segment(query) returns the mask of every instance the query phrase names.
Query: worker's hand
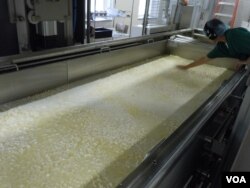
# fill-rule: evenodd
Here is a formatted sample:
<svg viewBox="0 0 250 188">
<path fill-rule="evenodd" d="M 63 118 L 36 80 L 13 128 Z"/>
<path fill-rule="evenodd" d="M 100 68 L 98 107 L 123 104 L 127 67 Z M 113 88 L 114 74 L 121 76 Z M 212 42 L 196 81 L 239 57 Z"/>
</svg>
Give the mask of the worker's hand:
<svg viewBox="0 0 250 188">
<path fill-rule="evenodd" d="M 185 65 L 177 65 L 176 67 L 179 69 L 183 70 L 187 70 L 189 68 Z"/>
</svg>

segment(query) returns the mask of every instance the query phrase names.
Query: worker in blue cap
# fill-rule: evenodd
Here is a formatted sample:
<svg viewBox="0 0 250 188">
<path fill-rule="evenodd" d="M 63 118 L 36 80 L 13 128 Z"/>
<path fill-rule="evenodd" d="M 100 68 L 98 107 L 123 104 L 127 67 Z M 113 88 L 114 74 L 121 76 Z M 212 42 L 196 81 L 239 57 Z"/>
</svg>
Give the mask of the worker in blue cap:
<svg viewBox="0 0 250 188">
<path fill-rule="evenodd" d="M 206 35 L 209 39 L 214 41 L 216 44 L 215 48 L 207 54 L 207 56 L 201 58 L 187 65 L 178 65 L 177 67 L 184 70 L 198 66 L 209 62 L 211 59 L 215 58 L 226 57 L 239 59 L 238 60 L 235 67 L 239 67 L 244 64 L 250 64 L 250 33 L 247 29 L 239 27 L 240 28 L 233 28 L 231 29 L 221 21 L 220 20 L 215 18 L 207 22 L 204 27 L 204 31 Z"/>
</svg>

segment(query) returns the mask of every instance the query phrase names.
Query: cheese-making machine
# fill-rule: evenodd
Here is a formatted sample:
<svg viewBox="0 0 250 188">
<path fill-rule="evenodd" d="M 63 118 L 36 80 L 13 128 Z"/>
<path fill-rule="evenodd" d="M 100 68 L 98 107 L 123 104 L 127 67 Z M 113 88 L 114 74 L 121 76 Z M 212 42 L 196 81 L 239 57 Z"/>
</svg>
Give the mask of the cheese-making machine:
<svg viewBox="0 0 250 188">
<path fill-rule="evenodd" d="M 149 13 L 150 1 L 145 1 L 147 7 L 143 21 L 130 27 L 130 34 L 132 38 L 94 43 L 89 42 L 96 35 L 98 30 L 110 32 L 100 34 L 111 36 L 112 30 L 93 27 L 93 20 L 104 19 L 108 22 L 107 27 L 114 26 L 114 18 L 106 20 L 106 13 L 90 12 L 91 1 L 61 0 L 40 1 L 36 0 L 10 0 L 2 2 L 1 14 L 3 27 L 8 35 L 2 38 L 0 55 L 21 54 L 9 56 L 0 57 L 0 111 L 3 112 L 14 106 L 8 105 L 14 101 L 65 85 L 81 79 L 84 79 L 118 69 L 119 68 L 132 65 L 164 55 L 174 55 L 193 60 L 205 55 L 214 46 L 203 35 L 200 30 L 192 29 L 184 29 L 196 25 L 201 27 L 209 17 L 214 3 L 207 0 L 198 1 L 203 5 L 199 7 L 178 5 L 180 1 L 160 1 L 165 8 L 156 13 L 161 22 L 153 23 L 154 19 L 148 19 Z M 248 145 L 250 141 L 249 129 L 250 115 L 250 87 L 249 70 L 247 66 L 235 71 L 230 78 L 224 81 L 222 85 L 189 117 L 168 137 L 164 138 L 147 153 L 143 161 L 126 177 L 119 183 L 117 187 L 168 187 L 172 188 L 185 187 L 217 188 L 221 186 L 222 173 L 226 171 L 250 171 L 250 166 Z M 232 69 L 234 60 L 224 59 L 218 59 L 216 66 L 220 66 Z M 132 10 L 122 19 L 132 19 Z"/>
<path fill-rule="evenodd" d="M 223 172 L 231 171 L 235 172 L 242 171 L 249 171 L 248 152 L 247 145 L 249 137 L 248 133 L 249 129 L 249 95 L 249 72 L 244 67 L 233 75 L 230 79 L 225 81 L 217 91 L 194 113 L 168 138 L 164 139 L 147 154 L 144 161 L 117 187 L 212 187 L 222 187 L 222 182 Z M 192 58 L 196 55 L 192 53 L 201 54 L 200 50 L 206 48 L 200 44 L 195 44 L 187 39 L 178 38 L 168 41 L 168 46 L 174 45 L 172 53 L 188 58 Z"/>
<path fill-rule="evenodd" d="M 249 139 L 249 120 L 250 116 L 249 105 L 250 107 L 249 71 L 246 66 L 232 74 L 230 79 L 226 80 L 208 100 L 203 104 L 169 137 L 163 140 L 149 151 L 142 163 L 117 186 L 120 187 L 220 187 L 220 179 L 223 171 L 245 171 L 249 170 L 248 151 L 247 146 Z M 5 105 L 9 102 L 69 83 L 96 74 L 114 69 L 158 56 L 168 54 L 174 54 L 189 59 L 195 59 L 207 53 L 213 46 L 207 42 L 205 38 L 201 37 L 198 31 L 190 29 L 181 30 L 116 41 L 103 42 L 86 46 L 76 46 L 50 50 L 27 54 L 6 57 L 1 59 L 0 66 L 0 95 L 1 111 L 5 110 Z"/>
</svg>

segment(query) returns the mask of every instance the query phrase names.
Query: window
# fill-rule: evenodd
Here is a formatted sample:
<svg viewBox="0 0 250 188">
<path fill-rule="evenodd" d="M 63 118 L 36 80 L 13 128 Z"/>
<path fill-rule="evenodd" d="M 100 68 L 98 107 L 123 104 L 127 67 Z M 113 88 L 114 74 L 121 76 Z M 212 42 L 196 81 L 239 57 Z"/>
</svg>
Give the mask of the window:
<svg viewBox="0 0 250 188">
<path fill-rule="evenodd" d="M 91 0 L 91 12 L 100 11 L 105 11 L 109 8 L 112 8 L 113 4 L 113 0 Z"/>
<path fill-rule="evenodd" d="M 159 10 L 160 6 L 161 0 L 150 0 L 149 10 L 148 15 L 149 13 L 149 17 L 157 17 L 158 15 Z M 138 17 L 141 18 L 144 16 L 146 5 L 146 0 L 140 0 L 139 4 Z"/>
<path fill-rule="evenodd" d="M 146 2 L 146 0 L 140 0 L 139 4 L 138 17 L 143 17 L 145 12 Z"/>
</svg>

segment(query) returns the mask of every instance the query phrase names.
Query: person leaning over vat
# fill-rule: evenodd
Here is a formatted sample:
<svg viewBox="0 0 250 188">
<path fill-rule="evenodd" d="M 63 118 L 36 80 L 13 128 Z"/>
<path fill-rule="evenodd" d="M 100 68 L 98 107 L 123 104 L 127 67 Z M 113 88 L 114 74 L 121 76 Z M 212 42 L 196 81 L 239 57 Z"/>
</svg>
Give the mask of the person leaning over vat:
<svg viewBox="0 0 250 188">
<path fill-rule="evenodd" d="M 239 27 L 240 28 L 235 28 L 229 29 L 229 27 L 221 21 L 220 20 L 215 18 L 207 22 L 206 23 L 204 27 L 204 31 L 206 35 L 209 39 L 215 41 L 216 45 L 213 50 L 212 50 L 204 57 L 202 57 L 187 65 L 177 65 L 177 67 L 184 70 L 198 66 L 207 63 L 214 58 L 226 57 L 239 59 L 237 60 L 240 60 L 236 62 L 236 69 L 245 64 L 250 64 L 250 33 L 247 29 Z"/>
</svg>

